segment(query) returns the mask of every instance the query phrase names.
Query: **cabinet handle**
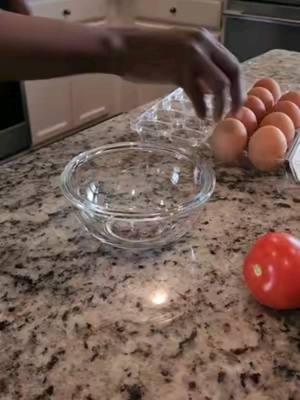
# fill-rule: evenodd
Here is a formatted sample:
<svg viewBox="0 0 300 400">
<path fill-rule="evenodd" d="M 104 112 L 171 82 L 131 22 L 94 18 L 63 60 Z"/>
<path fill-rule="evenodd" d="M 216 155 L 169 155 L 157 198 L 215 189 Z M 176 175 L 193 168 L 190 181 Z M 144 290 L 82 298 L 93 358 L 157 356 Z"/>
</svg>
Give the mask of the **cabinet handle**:
<svg viewBox="0 0 300 400">
<path fill-rule="evenodd" d="M 175 15 L 177 12 L 177 8 L 175 7 L 171 7 L 173 8 L 169 8 L 171 9 L 169 10 L 171 14 Z"/>
<path fill-rule="evenodd" d="M 64 17 L 70 16 L 71 14 L 71 10 L 67 9 L 64 9 L 62 13 Z"/>
</svg>

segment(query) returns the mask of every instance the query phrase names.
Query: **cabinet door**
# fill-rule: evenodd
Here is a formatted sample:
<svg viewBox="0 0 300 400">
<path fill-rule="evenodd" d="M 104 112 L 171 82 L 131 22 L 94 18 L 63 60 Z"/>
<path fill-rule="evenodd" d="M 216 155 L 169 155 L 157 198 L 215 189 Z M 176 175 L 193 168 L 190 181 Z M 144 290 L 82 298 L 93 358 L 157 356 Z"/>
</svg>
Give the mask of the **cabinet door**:
<svg viewBox="0 0 300 400">
<path fill-rule="evenodd" d="M 168 94 L 172 92 L 177 87 L 170 85 L 169 85 L 147 84 L 139 84 L 138 87 L 137 93 L 137 97 L 138 105 L 143 105 L 147 103 L 166 96 Z"/>
<path fill-rule="evenodd" d="M 140 0 L 108 0 L 107 5 L 107 18 L 111 25 L 120 26 L 120 25 L 125 26 L 132 25 L 134 21 L 135 6 L 135 2 Z"/>
<path fill-rule="evenodd" d="M 69 130 L 72 128 L 71 97 L 71 82 L 69 78 L 60 78 L 48 80 L 24 82 L 25 95 L 27 103 L 28 116 L 30 123 L 33 145 L 37 145 Z M 57 19 L 65 19 L 64 10 L 68 8 L 70 4 L 70 0 L 55 1 L 49 0 L 36 0 L 30 2 L 31 10 L 34 15 Z"/>
<path fill-rule="evenodd" d="M 72 105 L 74 126 L 77 127 L 95 120 L 100 120 L 119 112 L 119 104 L 120 80 L 113 76 L 102 74 L 85 74 L 87 75 L 76 76 L 72 78 Z M 102 26 L 106 21 L 100 21 L 92 25 Z"/>
<path fill-rule="evenodd" d="M 63 19 L 74 22 L 83 21 L 90 21 L 97 20 L 101 19 L 105 17 L 107 12 L 107 0 L 38 0 L 32 1 L 30 3 L 31 8 L 34 15 L 43 17 L 59 19 Z"/>
<path fill-rule="evenodd" d="M 36 145 L 65 132 L 72 128 L 71 97 L 71 85 L 70 78 L 58 78 L 56 79 L 30 82 L 25 82 L 25 92 L 32 136 L 33 145 Z"/>
<path fill-rule="evenodd" d="M 72 107 L 73 121 L 75 128 L 89 122 L 107 117 L 111 112 L 113 103 L 112 99 L 114 90 L 114 83 L 112 77 L 108 75 L 101 74 L 76 76 L 72 80 Z"/>
<path fill-rule="evenodd" d="M 128 112 L 133 109 L 137 107 L 145 104 L 165 96 L 177 88 L 172 85 L 166 85 L 138 83 L 134 83 L 122 80 L 121 93 L 121 99 L 120 112 Z"/>
<path fill-rule="evenodd" d="M 198 27 L 203 26 L 215 30 L 219 30 L 221 26 L 221 21 L 223 4 L 222 0 L 155 0 L 150 1 L 148 0 L 138 0 L 136 3 L 136 18 L 143 20 L 158 22 L 160 21 L 172 24 Z"/>
</svg>

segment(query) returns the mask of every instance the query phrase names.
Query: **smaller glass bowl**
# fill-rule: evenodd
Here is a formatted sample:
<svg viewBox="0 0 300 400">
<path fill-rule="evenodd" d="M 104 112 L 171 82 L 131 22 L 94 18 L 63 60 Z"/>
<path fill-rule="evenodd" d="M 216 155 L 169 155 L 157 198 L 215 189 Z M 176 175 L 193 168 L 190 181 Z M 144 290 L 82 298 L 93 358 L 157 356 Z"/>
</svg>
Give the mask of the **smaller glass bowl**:
<svg viewBox="0 0 300 400">
<path fill-rule="evenodd" d="M 101 147 L 81 154 L 69 162 L 61 176 L 61 185 L 64 195 L 78 211 L 79 219 L 90 233 L 102 242 L 116 247 L 135 250 L 152 248 L 165 245 L 182 237 L 192 226 L 199 216 L 201 207 L 208 201 L 214 191 L 215 183 L 215 176 L 213 170 L 206 164 L 197 159 L 194 153 L 187 149 L 179 149 L 170 145 L 139 142 L 123 142 Z"/>
</svg>

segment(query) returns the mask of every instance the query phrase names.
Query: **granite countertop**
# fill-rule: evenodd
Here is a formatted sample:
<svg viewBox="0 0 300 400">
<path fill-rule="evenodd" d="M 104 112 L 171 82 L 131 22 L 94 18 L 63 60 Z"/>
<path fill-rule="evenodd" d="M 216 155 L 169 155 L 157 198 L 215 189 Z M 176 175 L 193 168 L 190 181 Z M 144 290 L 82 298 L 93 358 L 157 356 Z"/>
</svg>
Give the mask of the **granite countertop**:
<svg viewBox="0 0 300 400">
<path fill-rule="evenodd" d="M 81 151 L 106 143 L 135 138 L 129 127 L 129 121 L 136 116 L 137 112 L 119 117 L 1 166 L 0 187 L 0 400 L 155 400 L 295 400 L 300 399 L 300 315 L 299 311 L 279 313 L 270 311 L 258 305 L 249 295 L 242 280 L 241 268 L 244 255 L 257 236 L 271 230 L 289 230 L 300 237 L 300 187 L 281 177 L 268 177 L 256 174 L 244 175 L 240 170 L 224 172 L 219 177 L 215 195 L 204 211 L 198 226 L 177 244 L 166 249 L 134 254 L 104 247 L 85 233 L 75 218 L 73 211 L 62 197 L 59 187 L 59 176 L 66 163 Z M 246 77 L 251 80 L 268 74 L 283 82 L 300 83 L 300 54 L 283 51 L 273 51 L 243 65 Z"/>
</svg>

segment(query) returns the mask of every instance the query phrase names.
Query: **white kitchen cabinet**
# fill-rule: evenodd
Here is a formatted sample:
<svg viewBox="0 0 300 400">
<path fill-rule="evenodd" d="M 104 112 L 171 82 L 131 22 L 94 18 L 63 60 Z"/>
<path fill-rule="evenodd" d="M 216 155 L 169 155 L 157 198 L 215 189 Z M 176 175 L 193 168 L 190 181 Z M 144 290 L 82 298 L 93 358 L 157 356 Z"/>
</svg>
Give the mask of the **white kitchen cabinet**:
<svg viewBox="0 0 300 400">
<path fill-rule="evenodd" d="M 172 25 L 181 25 L 198 27 L 203 26 L 213 30 L 219 30 L 221 26 L 222 11 L 223 3 L 221 0 L 151 0 L 153 1 L 145 0 L 137 0 L 136 5 L 135 16 L 137 20 L 153 21 L 158 22 L 165 22 Z"/>
<path fill-rule="evenodd" d="M 175 87 L 168 85 L 159 85 L 149 84 L 133 83 L 129 81 L 122 80 L 122 85 L 120 107 L 122 112 L 128 112 L 133 109 L 141 105 L 143 105 L 156 99 L 164 96 L 171 92 Z"/>
<path fill-rule="evenodd" d="M 134 19 L 135 2 L 139 0 L 107 0 L 107 19 L 111 25 L 118 26 L 120 25 L 125 26 L 132 26 Z"/>
<path fill-rule="evenodd" d="M 107 13 L 107 0 L 38 0 L 32 0 L 29 2 L 33 15 L 40 16 L 50 18 L 61 19 L 65 19 L 72 22 L 83 21 L 94 21 L 102 19 L 106 17 Z"/>
<path fill-rule="evenodd" d="M 32 141 L 33 145 L 37 145 L 65 132 L 71 130 L 73 125 L 72 117 L 71 88 L 71 78 L 59 78 L 55 79 L 30 82 L 25 82 L 25 93 L 30 124 L 32 135 Z"/>
<path fill-rule="evenodd" d="M 138 98 L 137 99 L 138 105 L 143 104 L 145 104 L 158 98 L 163 97 L 170 93 L 174 90 L 176 89 L 176 87 L 171 85 L 167 85 L 147 84 L 139 84 L 138 88 L 137 93 Z"/>
<path fill-rule="evenodd" d="M 100 74 L 90 75 L 77 76 L 72 78 L 72 105 L 73 123 L 74 127 L 77 127 L 97 119 L 100 119 L 109 115 L 113 105 L 112 98 L 112 86 L 113 82 L 111 77 Z"/>
</svg>

